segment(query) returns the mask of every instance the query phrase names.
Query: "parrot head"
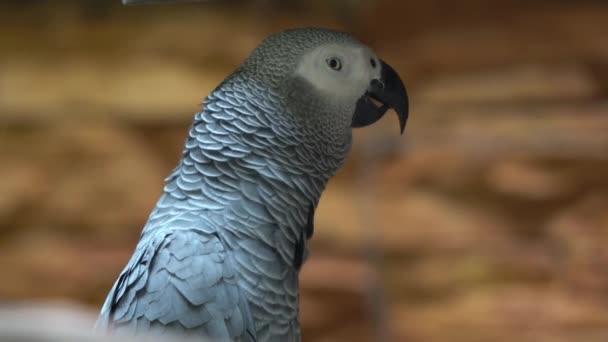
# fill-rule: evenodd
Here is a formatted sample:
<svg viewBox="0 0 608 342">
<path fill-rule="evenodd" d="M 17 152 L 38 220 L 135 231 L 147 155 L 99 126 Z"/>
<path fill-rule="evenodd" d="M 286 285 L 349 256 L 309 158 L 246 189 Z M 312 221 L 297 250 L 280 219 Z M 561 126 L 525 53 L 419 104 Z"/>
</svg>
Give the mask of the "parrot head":
<svg viewBox="0 0 608 342">
<path fill-rule="evenodd" d="M 375 123 L 391 108 L 397 113 L 402 134 L 408 118 L 408 98 L 404 84 L 395 70 L 381 59 L 368 47 L 347 33 L 327 29 L 311 28 L 299 28 L 276 33 L 265 39 L 251 54 L 241 68 L 250 71 L 268 84 L 281 94 L 291 112 L 311 122 L 337 130 L 350 132 L 350 128 L 362 127 Z"/>
</svg>

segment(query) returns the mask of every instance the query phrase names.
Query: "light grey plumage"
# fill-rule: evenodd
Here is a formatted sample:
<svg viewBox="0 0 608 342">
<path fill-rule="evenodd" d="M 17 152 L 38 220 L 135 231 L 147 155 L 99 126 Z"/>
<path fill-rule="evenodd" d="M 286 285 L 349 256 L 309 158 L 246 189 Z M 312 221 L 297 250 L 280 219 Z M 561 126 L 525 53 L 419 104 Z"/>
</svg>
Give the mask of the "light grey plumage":
<svg viewBox="0 0 608 342">
<path fill-rule="evenodd" d="M 306 254 L 307 240 L 312 236 L 312 215 L 327 181 L 343 163 L 351 144 L 351 127 L 367 125 L 380 118 L 389 106 L 397 108 L 403 128 L 407 114 L 407 101 L 403 85 L 394 72 L 366 47 L 348 34 L 322 29 L 295 29 L 272 35 L 261 43 L 244 63 L 206 98 L 203 110 L 195 115 L 179 165 L 166 180 L 166 186 L 144 229 L 133 256 L 112 288 L 101 311 L 97 327 L 130 332 L 182 332 L 221 341 L 300 341 L 298 273 Z M 369 82 L 385 79 L 388 74 L 391 83 L 380 89 L 373 88 Z M 371 105 L 370 96 L 388 104 L 380 108 Z M 399 92 L 397 102 L 383 94 Z"/>
</svg>

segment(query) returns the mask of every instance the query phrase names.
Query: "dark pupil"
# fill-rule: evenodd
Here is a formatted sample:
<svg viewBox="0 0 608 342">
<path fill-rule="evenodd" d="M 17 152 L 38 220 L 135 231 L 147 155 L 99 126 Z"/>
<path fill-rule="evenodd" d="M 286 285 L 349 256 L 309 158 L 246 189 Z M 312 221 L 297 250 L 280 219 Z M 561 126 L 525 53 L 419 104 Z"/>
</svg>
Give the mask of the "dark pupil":
<svg viewBox="0 0 608 342">
<path fill-rule="evenodd" d="M 376 67 L 376 61 L 374 59 L 370 59 L 371 66 L 374 68 Z"/>
<path fill-rule="evenodd" d="M 338 63 L 336 59 L 331 59 L 330 62 L 330 67 L 334 69 L 338 66 Z"/>
</svg>

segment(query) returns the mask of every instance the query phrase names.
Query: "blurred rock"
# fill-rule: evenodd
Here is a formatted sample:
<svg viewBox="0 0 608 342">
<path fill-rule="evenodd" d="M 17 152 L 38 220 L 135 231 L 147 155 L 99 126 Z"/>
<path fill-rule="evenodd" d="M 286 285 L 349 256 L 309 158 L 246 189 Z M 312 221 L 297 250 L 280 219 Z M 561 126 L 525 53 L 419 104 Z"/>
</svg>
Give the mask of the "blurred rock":
<svg viewBox="0 0 608 342">
<path fill-rule="evenodd" d="M 548 225 L 551 242 L 555 244 L 556 251 L 554 255 L 562 273 L 561 282 L 587 299 L 597 296 L 608 299 L 605 289 L 608 282 L 608 275 L 605 271 L 608 266 L 608 252 L 605 247 L 605 243 L 608 238 L 608 197 L 605 192 L 599 193 L 595 191 L 584 197 L 570 207 L 555 215 Z"/>
<path fill-rule="evenodd" d="M 605 328 L 608 323 L 608 318 L 602 305 L 596 302 L 584 300 L 575 294 L 565 293 L 559 289 L 526 287 L 502 288 L 498 287 L 468 292 L 453 300 L 442 301 L 434 306 L 418 306 L 416 310 L 397 310 L 394 317 L 397 330 L 402 338 L 420 341 L 445 341 L 447 332 L 449 332 L 449 341 L 530 341 L 567 341 L 580 340 L 598 342 L 607 339 L 608 335 Z"/>
<path fill-rule="evenodd" d="M 573 183 L 568 179 L 554 170 L 547 167 L 544 168 L 520 162 L 512 162 L 498 163 L 489 170 L 487 177 L 488 181 L 492 187 L 494 187 L 497 193 L 521 197 L 527 199 L 547 200 L 562 196 L 572 192 Z"/>
<path fill-rule="evenodd" d="M 386 60 L 409 71 L 406 80 L 419 81 L 452 73 L 462 74 L 462 70 L 471 70 L 477 75 L 481 69 L 528 64 L 552 65 L 574 61 L 606 61 L 608 51 L 603 43 L 606 28 L 605 17 L 608 11 L 604 3 L 591 0 L 574 3 L 543 0 L 532 2 L 496 0 L 490 8 L 482 0 L 466 0 L 453 3 L 446 1 L 437 1 L 425 3 L 376 0 L 370 14 L 365 17 L 365 36 L 372 38 Z"/>
<path fill-rule="evenodd" d="M 161 60 L 156 61 L 148 59 L 141 61 L 135 59 L 119 63 L 115 62 L 109 64 L 98 61 L 83 62 L 70 60 L 46 64 L 39 61 L 15 61 L 3 64 L 0 68 L 0 106 L 2 110 L 0 116 L 5 122 L 40 122 L 47 123 L 55 121 L 96 117 L 105 112 L 107 116 L 126 116 L 129 121 L 159 122 L 174 121 L 180 122 L 190 120 L 194 113 L 200 109 L 198 104 L 223 78 L 230 69 L 224 68 L 214 75 L 201 75 L 196 69 L 176 63 L 172 64 Z"/>
<path fill-rule="evenodd" d="M 9 184 L 5 188 L 7 195 L 21 200 L 21 206 L 37 205 L 36 215 L 19 215 L 19 207 L 3 208 L 13 219 L 14 230 L 24 225 L 56 225 L 65 229 L 72 227 L 77 231 L 92 222 L 104 226 L 104 231 L 121 230 L 126 225 L 141 224 L 161 192 L 162 180 L 170 170 L 154 154 L 151 147 L 144 145 L 124 128 L 111 123 L 93 122 L 66 122 L 47 129 L 36 129 L 27 136 L 16 134 L 7 135 L 1 139 L 4 146 L 11 146 L 10 152 L 1 156 L 8 178 L 2 178 Z M 142 213 L 134 216 L 134 212 Z"/>
<path fill-rule="evenodd" d="M 507 103 L 544 102 L 558 99 L 562 101 L 592 100 L 599 92 L 591 73 L 580 65 L 565 65 L 561 66 L 539 65 L 532 65 L 490 69 L 476 73 L 468 72 L 462 75 L 435 79 L 425 84 L 418 93 L 418 100 L 438 105 L 447 106 L 456 104 L 485 103 Z"/>
</svg>

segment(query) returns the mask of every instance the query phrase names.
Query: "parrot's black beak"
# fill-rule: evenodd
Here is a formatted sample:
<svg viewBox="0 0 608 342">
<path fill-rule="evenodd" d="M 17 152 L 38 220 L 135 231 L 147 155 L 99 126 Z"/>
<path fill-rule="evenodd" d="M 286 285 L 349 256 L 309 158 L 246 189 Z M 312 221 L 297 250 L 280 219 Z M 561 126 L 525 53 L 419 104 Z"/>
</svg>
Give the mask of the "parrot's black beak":
<svg viewBox="0 0 608 342">
<path fill-rule="evenodd" d="M 408 117 L 408 96 L 404 84 L 395 70 L 383 61 L 381 61 L 382 71 L 381 79 L 376 79 L 372 80 L 365 94 L 358 100 L 351 124 L 352 127 L 363 127 L 374 123 L 380 119 L 386 112 L 389 108 L 393 108 L 396 112 L 398 116 L 400 125 L 400 132 L 403 133 Z M 377 101 L 381 105 L 377 105 L 373 100 Z"/>
</svg>

